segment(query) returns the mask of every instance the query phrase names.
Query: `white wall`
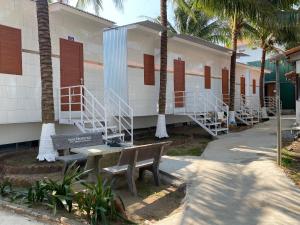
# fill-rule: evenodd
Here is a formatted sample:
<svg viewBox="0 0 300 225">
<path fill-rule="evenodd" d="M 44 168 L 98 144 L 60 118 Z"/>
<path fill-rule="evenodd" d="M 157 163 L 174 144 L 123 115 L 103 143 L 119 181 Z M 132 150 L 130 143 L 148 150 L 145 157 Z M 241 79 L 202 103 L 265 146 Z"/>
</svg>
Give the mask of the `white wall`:
<svg viewBox="0 0 300 225">
<path fill-rule="evenodd" d="M 22 76 L 9 74 L 0 74 L 0 144 L 12 143 L 39 139 L 41 123 L 41 86 L 39 56 L 37 24 L 35 2 L 30 0 L 0 0 L 0 24 L 17 28 L 22 30 L 22 66 L 23 72 Z M 57 97 L 60 84 L 60 61 L 59 57 L 60 51 L 59 42 L 59 38 L 63 38 L 67 39 L 70 36 L 74 37 L 75 41 L 82 42 L 84 47 L 84 75 L 85 85 L 101 100 L 103 96 L 102 32 L 105 25 L 89 18 L 79 16 L 67 10 L 61 11 L 52 11 L 52 4 L 50 7 L 50 24 L 52 47 L 52 55 L 55 103 L 56 115 L 56 119 L 58 114 L 58 101 Z M 57 131 L 66 130 L 63 125 L 57 125 Z M 73 128 L 68 128 L 68 131 L 72 130 L 77 131 Z"/>
<path fill-rule="evenodd" d="M 246 97 L 251 103 L 252 104 L 256 106 L 259 106 L 259 84 L 260 72 L 259 68 L 252 67 L 247 65 L 241 64 L 238 63 L 236 69 L 236 85 L 235 94 L 238 99 L 240 96 L 241 91 L 240 80 L 241 76 L 245 76 L 245 87 Z M 253 84 L 252 82 L 254 78 L 256 81 L 256 92 L 257 93 L 253 94 Z M 236 107 L 238 107 L 238 100 L 236 100 Z"/>
<path fill-rule="evenodd" d="M 26 0 L 0 0 L 1 9 L 0 18 L 0 24 L 22 29 L 22 60 L 23 74 L 20 76 L 8 74 L 0 74 L 0 103 L 2 107 L 0 109 L 0 124 L 18 123 L 37 122 L 41 122 L 41 88 L 38 40 L 36 12 L 34 1 Z M 70 36 L 74 37 L 76 42 L 82 42 L 84 47 L 84 75 L 85 85 L 98 97 L 102 100 L 103 92 L 102 50 L 102 33 L 104 25 L 79 16 L 66 11 L 56 11 L 52 12 L 50 7 L 50 26 L 52 46 L 52 55 L 55 103 L 56 113 L 56 119 L 58 114 L 58 101 L 57 96 L 60 85 L 60 61 L 59 56 L 60 52 L 59 39 L 63 38 L 67 39 Z"/>
<path fill-rule="evenodd" d="M 128 31 L 128 62 L 129 66 L 128 70 L 129 84 L 129 95 L 130 103 L 134 110 L 135 116 L 145 116 L 156 115 L 158 107 L 157 105 L 159 92 L 159 74 L 160 52 L 160 38 L 158 34 L 143 31 L 136 29 Z M 180 42 L 177 40 L 170 39 L 168 46 L 168 69 L 167 92 L 167 113 L 172 113 L 172 98 L 174 90 L 173 77 L 174 68 L 173 70 L 174 59 L 181 58 L 185 63 L 186 76 L 185 79 L 185 90 L 190 91 L 199 90 L 204 91 L 204 66 L 210 66 L 212 79 L 211 86 L 211 90 L 205 90 L 212 92 L 221 98 L 222 87 L 221 80 L 222 68 L 229 68 L 230 62 L 230 56 L 223 53 L 197 46 Z M 150 54 L 155 56 L 155 65 L 156 69 L 155 76 L 155 86 L 144 85 L 144 74 L 143 55 L 145 54 Z"/>
</svg>

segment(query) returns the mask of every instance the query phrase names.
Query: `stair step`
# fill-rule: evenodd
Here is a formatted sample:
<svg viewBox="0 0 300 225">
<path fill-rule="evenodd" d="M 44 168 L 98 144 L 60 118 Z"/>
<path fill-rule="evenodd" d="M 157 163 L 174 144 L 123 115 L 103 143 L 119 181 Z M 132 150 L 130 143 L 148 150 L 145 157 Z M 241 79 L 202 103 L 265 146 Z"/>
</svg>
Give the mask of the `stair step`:
<svg viewBox="0 0 300 225">
<path fill-rule="evenodd" d="M 218 131 L 216 132 L 224 131 L 228 131 L 230 129 L 226 128 L 218 128 L 216 129 L 210 129 L 213 131 Z"/>
<path fill-rule="evenodd" d="M 110 139 L 119 137 L 123 137 L 126 135 L 123 133 L 115 133 L 113 134 L 109 134 L 107 135 L 107 139 Z"/>
<path fill-rule="evenodd" d="M 208 126 L 212 126 L 221 125 L 221 122 L 213 122 L 211 123 L 204 123 L 204 125 Z"/>
<path fill-rule="evenodd" d="M 114 130 L 118 127 L 116 126 L 108 126 L 107 129 L 112 130 Z M 97 129 L 104 130 L 105 128 L 101 126 L 96 126 L 95 129 Z M 91 130 L 93 129 L 92 125 L 91 127 L 84 127 L 84 129 Z"/>
</svg>

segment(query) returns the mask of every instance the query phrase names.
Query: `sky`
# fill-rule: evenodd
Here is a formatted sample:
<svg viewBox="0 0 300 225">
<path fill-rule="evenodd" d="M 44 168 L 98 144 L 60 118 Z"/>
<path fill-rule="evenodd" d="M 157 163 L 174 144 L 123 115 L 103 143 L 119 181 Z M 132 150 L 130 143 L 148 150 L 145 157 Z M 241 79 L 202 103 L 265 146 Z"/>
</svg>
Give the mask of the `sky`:
<svg viewBox="0 0 300 225">
<path fill-rule="evenodd" d="M 124 7 L 123 12 L 115 8 L 112 0 L 103 0 L 103 11 L 100 11 L 100 16 L 113 21 L 117 23 L 117 25 L 121 25 L 133 23 L 139 21 L 144 20 L 148 17 L 155 18 L 160 15 L 160 0 L 124 0 Z M 174 20 L 173 8 L 171 4 L 168 4 L 168 18 L 170 22 Z M 77 0 L 69 0 L 73 2 Z"/>
</svg>

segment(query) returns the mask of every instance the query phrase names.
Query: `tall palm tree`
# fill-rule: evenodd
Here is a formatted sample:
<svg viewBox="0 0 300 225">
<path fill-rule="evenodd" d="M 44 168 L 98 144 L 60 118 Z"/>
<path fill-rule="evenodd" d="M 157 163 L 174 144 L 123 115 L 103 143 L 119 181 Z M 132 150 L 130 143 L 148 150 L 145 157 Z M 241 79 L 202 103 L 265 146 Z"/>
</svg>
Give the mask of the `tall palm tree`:
<svg viewBox="0 0 300 225">
<path fill-rule="evenodd" d="M 52 2 L 56 0 L 36 0 L 36 6 L 38 29 L 38 37 L 40 56 L 41 82 L 41 95 L 42 103 L 41 101 L 42 115 L 42 128 L 40 141 L 39 152 L 37 158 L 41 161 L 47 160 L 48 161 L 54 161 L 57 154 L 54 150 L 53 145 L 51 139 L 51 135 L 55 134 L 55 114 L 54 109 L 53 86 L 52 56 L 52 51 L 50 33 L 49 17 L 49 13 L 48 2 Z M 82 6 L 92 4 L 96 7 L 102 7 L 102 0 L 78 0 L 77 4 Z M 118 7 L 122 7 L 123 0 L 113 0 Z M 61 2 L 63 0 L 57 0 Z"/>
<path fill-rule="evenodd" d="M 261 60 L 260 81 L 260 104 L 263 109 L 264 107 L 264 77 L 265 71 L 266 57 L 268 52 L 277 50 L 276 45 L 281 45 L 285 46 L 290 44 L 296 43 L 300 41 L 298 31 L 296 24 L 291 23 L 287 24 L 285 21 L 279 20 L 275 20 L 277 12 L 282 10 L 282 6 L 281 8 L 275 9 L 272 14 L 260 18 L 253 22 L 248 24 L 245 28 L 246 32 L 243 33 L 243 38 L 249 40 L 250 45 L 259 46 L 262 50 Z M 288 9 L 294 5 L 292 4 L 283 6 L 284 9 Z"/>
<path fill-rule="evenodd" d="M 227 21 L 230 28 L 232 53 L 230 67 L 230 99 L 229 103 L 230 117 L 230 123 L 235 123 L 234 109 L 235 89 L 235 74 L 237 54 L 237 42 L 238 38 L 241 34 L 245 20 L 245 18 L 253 18 L 257 16 L 255 4 L 251 1 L 245 0 L 193 0 L 194 1 L 189 1 L 190 5 L 185 4 L 186 8 L 202 10 L 209 14 L 209 15 L 216 16 L 221 19 Z"/>
<path fill-rule="evenodd" d="M 50 36 L 49 17 L 48 0 L 37 0 L 36 5 L 38 28 L 38 36 L 40 56 L 41 81 L 42 107 L 42 123 L 43 123 L 41 136 L 40 141 L 39 154 L 37 158 L 41 161 L 47 160 L 48 161 L 55 161 L 56 153 L 53 147 L 50 136 L 55 133 L 55 128 L 54 124 L 55 116 L 54 110 L 53 87 L 52 64 L 51 40 Z"/>
<path fill-rule="evenodd" d="M 214 43 L 222 43 L 227 45 L 229 42 L 228 35 L 227 35 L 230 31 L 228 25 L 225 21 L 209 15 L 203 11 L 194 9 L 192 15 L 186 12 L 184 8 L 179 6 L 174 11 L 176 22 L 176 27 L 179 33 L 198 37 Z"/>
<path fill-rule="evenodd" d="M 296 2 L 296 0 L 268 0 L 264 1 L 242 0 L 188 0 L 188 2 L 192 3 L 190 8 L 195 9 L 203 10 L 207 12 L 207 13 L 225 20 L 229 22 L 231 33 L 231 44 L 232 52 L 230 68 L 230 100 L 229 105 L 230 115 L 229 117 L 230 123 L 235 123 L 234 109 L 235 89 L 235 76 L 237 53 L 237 43 L 238 37 L 242 35 L 243 30 L 248 21 L 256 21 L 258 18 L 267 16 L 271 17 L 272 14 L 277 7 L 284 7 L 291 4 L 292 2 Z M 189 5 L 183 0 L 181 0 L 181 4 L 185 6 L 185 8 L 189 8 Z"/>
<path fill-rule="evenodd" d="M 160 24 L 162 25 L 161 40 L 160 61 L 160 79 L 159 100 L 159 112 L 155 136 L 159 138 L 164 138 L 168 137 L 167 131 L 166 128 L 165 113 L 166 105 L 166 96 L 167 74 L 167 64 L 168 56 L 167 52 L 168 42 L 168 30 L 167 9 L 167 0 L 160 0 Z"/>
</svg>

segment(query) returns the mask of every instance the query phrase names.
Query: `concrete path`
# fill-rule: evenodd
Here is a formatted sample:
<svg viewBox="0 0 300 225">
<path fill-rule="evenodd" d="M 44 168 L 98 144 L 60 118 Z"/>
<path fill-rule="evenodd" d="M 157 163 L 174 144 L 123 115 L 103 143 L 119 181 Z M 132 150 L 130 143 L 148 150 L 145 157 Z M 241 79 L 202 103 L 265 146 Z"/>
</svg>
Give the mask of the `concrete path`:
<svg viewBox="0 0 300 225">
<path fill-rule="evenodd" d="M 269 225 L 300 225 L 300 189 L 293 184 L 286 176 L 284 172 L 277 166 L 275 161 L 276 155 L 276 135 L 275 130 L 276 120 L 270 120 L 244 132 L 234 133 L 222 136 L 217 140 L 210 143 L 201 157 L 165 157 L 162 164 L 162 170 L 185 179 L 188 183 L 186 204 L 183 211 L 157 223 L 157 225 L 254 225 L 260 224 Z M 283 120 L 287 127 L 293 120 Z"/>
<path fill-rule="evenodd" d="M 3 210 L 1 208 L 0 215 L 0 225 L 50 225 L 48 224 L 37 222 L 24 216 L 17 214 L 14 213 L 9 211 Z"/>
</svg>

